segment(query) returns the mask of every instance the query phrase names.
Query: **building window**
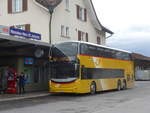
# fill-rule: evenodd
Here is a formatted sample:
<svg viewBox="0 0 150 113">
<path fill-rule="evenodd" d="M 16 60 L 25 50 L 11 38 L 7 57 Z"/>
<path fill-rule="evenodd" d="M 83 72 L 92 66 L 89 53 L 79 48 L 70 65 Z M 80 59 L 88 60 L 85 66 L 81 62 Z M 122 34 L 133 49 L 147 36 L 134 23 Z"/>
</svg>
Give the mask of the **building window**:
<svg viewBox="0 0 150 113">
<path fill-rule="evenodd" d="M 83 8 L 77 5 L 77 17 L 78 19 L 83 21 L 87 21 L 87 12 L 86 8 Z"/>
<path fill-rule="evenodd" d="M 20 0 L 13 0 L 12 3 L 13 12 L 15 13 L 16 12 L 22 12 L 22 7 L 23 3 L 22 2 L 24 1 Z"/>
<path fill-rule="evenodd" d="M 15 25 L 10 27 L 13 27 L 19 29 L 20 29 L 30 32 L 30 24 L 25 24 L 21 25 Z"/>
<path fill-rule="evenodd" d="M 25 30 L 25 25 L 17 25 L 14 27 L 20 29 Z"/>
<path fill-rule="evenodd" d="M 85 34 L 84 32 L 83 32 L 81 32 L 81 40 L 84 41 L 85 41 L 85 37 L 86 39 Z"/>
<path fill-rule="evenodd" d="M 82 32 L 83 31 L 78 31 L 78 40 L 80 41 L 84 41 L 88 42 L 88 33 Z"/>
<path fill-rule="evenodd" d="M 67 9 L 69 12 L 69 7 L 70 5 L 69 0 L 65 0 L 66 11 Z"/>
<path fill-rule="evenodd" d="M 80 7 L 79 10 L 79 19 L 83 20 L 84 22 L 84 9 Z"/>
<path fill-rule="evenodd" d="M 8 0 L 8 12 L 9 14 L 16 13 L 20 12 L 27 11 L 28 4 L 28 0 Z"/>
<path fill-rule="evenodd" d="M 101 38 L 99 37 L 97 37 L 97 44 L 101 44 Z"/>
<path fill-rule="evenodd" d="M 69 38 L 70 36 L 69 37 L 70 33 L 70 30 L 68 26 L 61 25 L 61 37 L 64 37 Z"/>
<path fill-rule="evenodd" d="M 66 37 L 69 37 L 69 27 L 66 27 Z"/>
<path fill-rule="evenodd" d="M 61 25 L 61 36 L 64 36 L 65 34 L 65 29 L 64 25 Z"/>
</svg>

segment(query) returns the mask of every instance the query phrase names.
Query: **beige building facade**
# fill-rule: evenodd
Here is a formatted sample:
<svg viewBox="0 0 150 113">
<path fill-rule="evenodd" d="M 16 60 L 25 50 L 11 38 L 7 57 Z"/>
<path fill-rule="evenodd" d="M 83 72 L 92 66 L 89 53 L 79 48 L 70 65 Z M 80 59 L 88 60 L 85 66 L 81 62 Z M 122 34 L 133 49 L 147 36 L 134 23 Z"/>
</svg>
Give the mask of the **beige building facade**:
<svg viewBox="0 0 150 113">
<path fill-rule="evenodd" d="M 108 33 L 112 34 L 112 32 L 102 26 L 97 18 L 93 5 L 91 1 L 92 0 L 62 0 L 62 1 L 54 10 L 53 16 L 52 19 L 52 31 L 51 29 L 52 37 L 52 43 L 62 42 L 63 41 L 78 40 L 89 41 L 87 42 L 98 43 L 104 45 L 105 45 L 106 39 L 106 33 Z M 0 3 L 0 25 L 11 26 L 15 26 L 19 28 L 22 25 L 29 25 L 28 29 L 29 28 L 31 32 L 35 32 L 41 34 L 42 36 L 41 42 L 49 42 L 49 21 L 50 15 L 47 9 L 40 4 L 35 0 L 1 0 Z M 21 6 L 16 6 L 19 5 Z"/>
</svg>

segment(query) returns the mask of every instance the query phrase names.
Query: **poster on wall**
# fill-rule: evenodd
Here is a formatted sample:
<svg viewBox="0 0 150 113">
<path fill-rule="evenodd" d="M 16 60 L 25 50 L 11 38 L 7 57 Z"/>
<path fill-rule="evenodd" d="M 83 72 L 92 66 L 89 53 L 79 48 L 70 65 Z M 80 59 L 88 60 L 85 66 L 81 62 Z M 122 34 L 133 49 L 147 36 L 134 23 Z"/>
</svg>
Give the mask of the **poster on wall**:
<svg viewBox="0 0 150 113">
<path fill-rule="evenodd" d="M 1 25 L 0 26 L 0 33 L 7 34 L 9 34 L 9 27 Z"/>
<path fill-rule="evenodd" d="M 27 64 L 32 65 L 33 63 L 33 58 L 29 57 L 25 57 L 24 60 L 24 64 Z"/>
</svg>

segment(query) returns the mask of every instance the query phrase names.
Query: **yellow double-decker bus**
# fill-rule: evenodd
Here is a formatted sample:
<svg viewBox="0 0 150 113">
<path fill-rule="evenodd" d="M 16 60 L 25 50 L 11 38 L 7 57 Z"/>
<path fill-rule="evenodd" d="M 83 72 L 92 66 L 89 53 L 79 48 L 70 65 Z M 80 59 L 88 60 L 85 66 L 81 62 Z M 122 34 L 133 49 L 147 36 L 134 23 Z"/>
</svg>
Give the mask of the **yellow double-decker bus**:
<svg viewBox="0 0 150 113">
<path fill-rule="evenodd" d="M 132 60 L 131 59 L 131 53 L 127 51 L 112 48 L 99 45 L 85 42 L 78 41 L 75 41 L 71 42 L 66 42 L 53 45 L 51 49 L 51 61 L 50 65 L 51 69 L 51 79 L 49 82 L 49 91 L 53 93 L 89 93 L 93 94 L 97 92 L 97 91 L 101 91 L 117 89 L 118 90 L 130 88 L 135 85 L 134 84 L 134 65 Z"/>
</svg>

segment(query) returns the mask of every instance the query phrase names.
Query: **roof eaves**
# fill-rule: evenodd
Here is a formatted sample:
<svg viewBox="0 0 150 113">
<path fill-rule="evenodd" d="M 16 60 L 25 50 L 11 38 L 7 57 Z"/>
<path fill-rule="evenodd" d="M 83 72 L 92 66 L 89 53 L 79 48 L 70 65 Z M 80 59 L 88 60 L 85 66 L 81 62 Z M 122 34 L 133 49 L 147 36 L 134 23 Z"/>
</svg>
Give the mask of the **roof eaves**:
<svg viewBox="0 0 150 113">
<path fill-rule="evenodd" d="M 135 58 L 133 59 L 142 60 L 150 61 L 150 58 L 141 54 L 137 53 L 132 53 L 132 56 Z"/>
<path fill-rule="evenodd" d="M 105 27 L 103 26 L 102 25 L 102 30 L 108 33 L 113 34 L 115 33 Z"/>
<path fill-rule="evenodd" d="M 94 13 L 96 17 L 97 21 L 101 27 L 103 31 L 108 32 L 106 33 L 114 34 L 114 32 L 113 32 L 102 25 L 99 20 L 94 7 L 92 0 L 90 0 Z"/>
</svg>

